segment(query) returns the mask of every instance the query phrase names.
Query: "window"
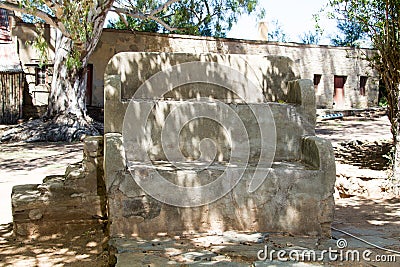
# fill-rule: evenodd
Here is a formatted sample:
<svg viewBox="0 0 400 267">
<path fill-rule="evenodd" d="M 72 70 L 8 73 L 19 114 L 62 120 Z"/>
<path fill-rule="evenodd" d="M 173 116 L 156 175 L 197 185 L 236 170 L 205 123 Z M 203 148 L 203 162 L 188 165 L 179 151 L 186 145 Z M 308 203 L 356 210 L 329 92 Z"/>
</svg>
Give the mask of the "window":
<svg viewBox="0 0 400 267">
<path fill-rule="evenodd" d="M 317 93 L 318 90 L 318 86 L 320 82 L 322 75 L 318 74 L 314 74 L 314 78 L 313 80 L 314 84 L 314 88 Z"/>
<path fill-rule="evenodd" d="M 49 66 L 44 66 L 42 67 L 36 67 L 35 70 L 35 84 L 38 85 L 47 85 L 51 84 L 51 78 L 52 74 L 51 70 Z"/>
<path fill-rule="evenodd" d="M 334 79 L 334 87 L 337 88 L 341 88 L 343 89 L 347 79 L 347 76 L 336 76 L 335 74 Z"/>
<path fill-rule="evenodd" d="M 366 94 L 366 85 L 368 77 L 364 76 L 360 76 L 360 95 L 365 96 Z"/>
<path fill-rule="evenodd" d="M 9 28 L 9 24 L 8 11 L 4 9 L 0 9 L 0 28 L 2 28 L 6 30 L 10 29 Z"/>
<path fill-rule="evenodd" d="M 0 9 L 0 43 L 10 43 L 12 40 L 10 33 L 8 11 L 4 9 Z"/>
</svg>

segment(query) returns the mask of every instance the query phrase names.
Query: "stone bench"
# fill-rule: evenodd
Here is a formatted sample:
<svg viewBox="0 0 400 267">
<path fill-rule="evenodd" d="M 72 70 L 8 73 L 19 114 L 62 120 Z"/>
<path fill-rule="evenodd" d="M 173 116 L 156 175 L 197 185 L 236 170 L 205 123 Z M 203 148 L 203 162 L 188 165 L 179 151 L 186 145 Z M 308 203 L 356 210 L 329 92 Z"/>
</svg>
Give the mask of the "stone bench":
<svg viewBox="0 0 400 267">
<path fill-rule="evenodd" d="M 315 136 L 315 97 L 313 83 L 309 80 L 282 81 L 286 74 L 279 72 L 280 57 L 273 58 L 255 55 L 217 55 L 150 53 L 119 53 L 112 58 L 107 67 L 105 77 L 105 110 L 104 167 L 108 204 L 109 228 L 111 238 L 123 237 L 169 235 L 202 232 L 222 232 L 230 230 L 250 232 L 289 232 L 296 235 L 330 236 L 330 226 L 333 219 L 334 205 L 333 197 L 335 176 L 335 165 L 333 151 L 329 142 Z M 186 188 L 212 184 L 225 174 L 223 183 L 210 187 L 210 191 L 191 191 Z M 247 130 L 241 134 L 228 130 L 240 124 Z M 205 203 L 195 201 L 203 196 L 195 192 L 201 192 L 212 200 Z M 214 110 L 216 121 L 200 114 L 210 114 Z M 187 75 L 194 83 L 180 83 Z M 142 182 L 149 182 L 154 188 L 144 188 Z M 216 198 L 212 196 L 213 192 L 227 192 Z M 145 123 L 139 123 L 143 114 L 147 115 Z M 225 82 L 228 87 L 234 87 L 233 91 L 220 85 Z M 238 181 L 233 179 L 238 175 L 242 178 Z M 161 76 L 152 76 L 161 71 Z"/>
</svg>

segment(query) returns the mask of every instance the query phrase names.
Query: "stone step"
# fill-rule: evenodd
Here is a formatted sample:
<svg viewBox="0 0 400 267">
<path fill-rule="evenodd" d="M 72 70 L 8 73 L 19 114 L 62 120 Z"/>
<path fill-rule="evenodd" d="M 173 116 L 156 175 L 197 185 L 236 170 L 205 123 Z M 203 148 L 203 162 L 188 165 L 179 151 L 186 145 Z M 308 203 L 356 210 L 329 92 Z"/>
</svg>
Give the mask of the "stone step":
<svg viewBox="0 0 400 267">
<path fill-rule="evenodd" d="M 69 165 L 66 169 L 65 175 L 55 175 L 45 177 L 42 184 L 31 184 L 14 186 L 12 192 L 12 208 L 14 233 L 18 236 L 33 237 L 33 236 L 59 233 L 95 224 L 100 225 L 101 219 L 105 218 L 105 201 L 104 197 L 105 193 L 104 188 L 102 164 L 103 158 L 102 142 L 102 137 L 89 137 L 85 139 L 83 162 Z"/>
<path fill-rule="evenodd" d="M 17 235 L 31 235 L 39 231 L 41 233 L 50 232 L 55 229 L 60 229 L 69 225 L 86 224 L 98 223 L 98 219 L 102 217 L 101 204 L 101 200 L 99 196 L 93 195 L 88 195 L 73 193 L 67 190 L 63 190 L 59 180 L 55 179 L 51 179 L 46 182 L 46 187 L 40 187 L 44 185 L 33 184 L 13 186 L 12 195 L 12 207 L 14 230 Z"/>
</svg>

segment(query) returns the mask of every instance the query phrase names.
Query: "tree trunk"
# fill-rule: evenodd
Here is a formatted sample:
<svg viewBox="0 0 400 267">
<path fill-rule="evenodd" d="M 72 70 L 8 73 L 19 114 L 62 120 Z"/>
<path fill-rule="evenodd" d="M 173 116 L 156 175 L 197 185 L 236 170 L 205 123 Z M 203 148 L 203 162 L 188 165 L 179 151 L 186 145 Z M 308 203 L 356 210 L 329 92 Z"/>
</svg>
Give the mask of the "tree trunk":
<svg viewBox="0 0 400 267">
<path fill-rule="evenodd" d="M 84 135 L 95 135 L 100 133 L 94 126 L 101 130 L 101 125 L 92 121 L 86 114 L 85 98 L 86 90 L 86 69 L 88 61 L 99 41 L 107 14 L 115 0 L 104 0 L 102 1 L 82 1 L 82 5 L 73 5 L 68 1 L 55 4 L 50 1 L 39 2 L 47 5 L 54 13 L 54 18 L 46 13 L 36 10 L 36 6 L 12 4 L 0 4 L 5 8 L 18 11 L 25 11 L 24 8 L 29 7 L 29 13 L 37 15 L 57 29 L 56 35 L 54 67 L 53 77 L 46 116 L 41 120 L 30 121 L 25 125 L 11 130 L 0 137 L 0 141 L 9 140 L 42 141 L 70 141 L 79 139 Z M 62 22 L 68 19 L 68 23 Z M 71 62 L 72 57 L 75 62 Z"/>
<path fill-rule="evenodd" d="M 393 167 L 392 182 L 393 190 L 396 195 L 400 195 L 400 98 L 399 90 L 400 92 L 400 86 L 399 82 L 396 82 L 394 86 L 391 88 L 391 91 L 388 97 L 392 97 L 394 103 L 392 103 L 393 107 L 397 108 L 392 108 L 390 115 L 391 114 L 392 131 L 394 143 L 394 148 L 395 150 L 393 156 Z M 393 80 L 398 81 L 394 79 L 393 76 Z M 396 78 L 399 78 L 397 75 Z M 389 79 L 388 82 L 389 84 Z"/>
<path fill-rule="evenodd" d="M 87 60 L 79 62 L 80 66 L 76 64 L 67 64 L 74 48 L 74 44 L 72 40 L 58 33 L 55 53 L 53 79 L 52 81 L 47 113 L 45 119 L 49 121 L 49 127 L 52 129 L 45 139 L 52 141 L 58 141 L 65 140 L 70 141 L 78 139 L 85 135 L 89 135 L 100 134 L 93 125 L 92 119 L 87 116 L 86 111 L 85 99 L 86 87 L 86 74 Z"/>
<path fill-rule="evenodd" d="M 394 143 L 395 143 L 395 149 L 393 157 L 393 170 L 392 183 L 394 194 L 399 195 L 400 195 L 400 137 L 398 136 L 397 136 Z"/>
<path fill-rule="evenodd" d="M 79 30 L 86 30 L 86 35 L 84 39 L 82 36 L 75 36 L 75 40 L 68 38 L 65 34 L 58 30 L 56 44 L 53 77 L 48 107 L 47 116 L 59 131 L 56 135 L 56 140 L 75 140 L 86 134 L 91 135 L 99 134 L 90 118 L 86 114 L 85 96 L 86 92 L 87 68 L 88 61 L 98 43 L 102 33 L 106 16 L 114 1 L 112 0 L 97 1 L 97 4 L 91 7 L 83 23 L 84 27 Z M 69 64 L 74 53 L 78 55 L 73 60 L 73 64 Z M 47 136 L 46 140 L 54 140 L 54 136 Z"/>
<path fill-rule="evenodd" d="M 85 97 L 86 85 L 86 79 L 85 66 L 79 67 L 79 68 L 75 66 L 68 68 L 67 63 L 68 57 L 71 53 L 73 49 L 73 44 L 72 40 L 61 35 L 58 39 L 56 46 L 53 77 L 49 98 L 49 102 L 47 114 L 47 117 L 52 118 L 62 115 L 71 117 L 75 117 L 78 119 L 85 119 L 86 115 Z"/>
</svg>

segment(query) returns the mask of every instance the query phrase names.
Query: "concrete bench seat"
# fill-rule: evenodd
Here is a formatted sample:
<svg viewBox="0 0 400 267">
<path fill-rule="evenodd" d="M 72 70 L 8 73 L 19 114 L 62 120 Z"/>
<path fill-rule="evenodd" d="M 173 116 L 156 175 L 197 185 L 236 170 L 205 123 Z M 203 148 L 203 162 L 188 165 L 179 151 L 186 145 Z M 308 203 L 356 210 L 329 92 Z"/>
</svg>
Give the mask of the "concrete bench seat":
<svg viewBox="0 0 400 267">
<path fill-rule="evenodd" d="M 249 170 L 256 168 L 256 167 L 270 171 L 274 169 L 288 169 L 305 170 L 314 171 L 319 169 L 313 166 L 303 162 L 299 161 L 285 161 L 273 162 L 271 166 L 260 164 L 251 163 L 245 164 L 231 164 L 228 162 L 218 162 L 210 164 L 208 162 L 194 161 L 177 162 L 165 161 L 154 161 L 150 164 L 138 161 L 128 161 L 127 166 L 128 170 L 132 170 L 140 168 L 152 169 L 156 169 L 159 171 L 168 171 L 175 172 L 179 170 L 184 170 L 193 171 L 197 172 L 205 170 L 223 170 L 227 167 L 237 168 Z M 179 165 L 179 169 L 174 165 Z"/>
<path fill-rule="evenodd" d="M 161 234 L 171 235 L 198 232 L 220 232 L 231 230 L 249 232 L 288 232 L 297 235 L 329 236 L 334 208 L 333 196 L 335 176 L 335 165 L 332 147 L 329 142 L 315 136 L 315 96 L 312 80 L 281 81 L 286 73 L 276 73 L 276 66 L 280 61 L 262 56 L 234 55 L 215 55 L 148 53 L 121 53 L 114 56 L 108 64 L 105 76 L 105 119 L 104 160 L 105 182 L 107 192 L 110 238 L 120 238 L 155 236 Z M 232 189 L 216 200 L 199 206 L 182 206 L 169 204 L 139 185 L 141 180 L 156 182 L 152 185 L 162 193 L 164 183 L 157 183 L 154 177 L 159 176 L 169 183 L 183 187 L 210 185 L 227 171 L 228 183 L 230 172 L 234 174 L 244 172 L 240 180 L 229 185 Z M 224 86 L 217 86 L 200 81 L 195 84 L 173 86 L 180 77 L 202 75 L 185 70 L 183 63 L 192 61 L 225 64 L 242 73 L 247 80 L 234 79 L 235 71 L 219 73 L 210 71 L 207 75 L 214 81 L 225 81 L 239 93 L 226 92 Z M 226 129 L 197 113 L 216 110 L 220 124 L 235 125 L 238 119 L 246 129 L 245 134 L 223 134 Z M 178 190 L 169 192 L 172 199 L 189 202 L 200 195 L 184 195 Z M 161 82 L 146 85 L 147 91 L 137 95 L 142 84 L 150 83 L 158 71 L 166 71 Z M 255 174 L 265 174 L 255 191 L 249 190 Z M 140 124 L 135 120 L 146 113 L 146 121 Z M 180 71 L 178 77 L 167 71 L 171 68 Z M 159 88 L 166 87 L 168 93 L 157 95 Z M 212 140 L 214 146 L 200 143 L 207 138 Z M 219 101 L 226 109 L 214 108 Z M 176 124 L 168 129 L 169 118 Z M 233 112 L 238 117 L 228 117 L 227 112 Z M 246 100 L 240 99 L 239 94 L 246 95 Z M 142 134 L 130 136 L 130 132 Z"/>
</svg>

